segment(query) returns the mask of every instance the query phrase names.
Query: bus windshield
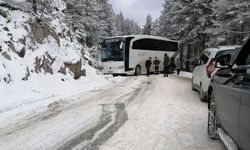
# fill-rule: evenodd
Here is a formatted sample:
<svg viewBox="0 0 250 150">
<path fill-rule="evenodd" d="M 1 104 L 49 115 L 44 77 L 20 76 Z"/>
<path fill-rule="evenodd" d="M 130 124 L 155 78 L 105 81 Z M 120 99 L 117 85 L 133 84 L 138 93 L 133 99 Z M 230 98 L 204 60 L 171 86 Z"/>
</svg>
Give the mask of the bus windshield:
<svg viewBox="0 0 250 150">
<path fill-rule="evenodd" d="M 109 61 L 123 61 L 124 59 L 123 42 L 117 41 L 113 41 L 115 42 L 106 42 L 103 44 L 102 45 L 102 49 L 101 54 L 102 58 L 102 62 Z"/>
</svg>

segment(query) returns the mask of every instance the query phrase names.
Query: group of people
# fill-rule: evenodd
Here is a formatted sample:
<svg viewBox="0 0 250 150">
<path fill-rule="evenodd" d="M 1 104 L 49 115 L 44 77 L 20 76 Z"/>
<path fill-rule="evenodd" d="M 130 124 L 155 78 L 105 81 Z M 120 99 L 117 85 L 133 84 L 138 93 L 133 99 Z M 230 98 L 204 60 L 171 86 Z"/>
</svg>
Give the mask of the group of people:
<svg viewBox="0 0 250 150">
<path fill-rule="evenodd" d="M 163 64 L 164 68 L 164 77 L 168 77 L 168 76 L 170 69 L 170 59 L 168 55 L 166 53 L 164 56 L 164 60 Z M 155 74 L 157 75 L 159 72 L 159 67 L 161 62 L 156 56 L 153 62 L 153 63 L 155 67 Z M 152 64 L 152 57 L 148 57 L 150 58 L 147 61 L 146 59 L 145 65 L 147 72 L 147 76 L 149 76 L 150 72 L 150 68 Z M 175 64 L 176 69 L 177 71 L 177 75 L 179 75 L 181 67 L 180 61 L 178 58 Z"/>
</svg>

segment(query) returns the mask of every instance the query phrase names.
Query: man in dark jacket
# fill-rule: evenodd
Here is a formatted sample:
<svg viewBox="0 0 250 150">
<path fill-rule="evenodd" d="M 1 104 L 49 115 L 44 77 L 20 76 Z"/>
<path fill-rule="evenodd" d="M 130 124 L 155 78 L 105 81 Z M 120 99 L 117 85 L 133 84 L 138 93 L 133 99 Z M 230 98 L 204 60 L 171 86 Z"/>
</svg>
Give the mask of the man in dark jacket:
<svg viewBox="0 0 250 150">
<path fill-rule="evenodd" d="M 150 68 L 152 63 L 151 59 L 152 59 L 150 56 L 148 60 L 146 60 L 145 65 L 147 72 L 147 76 L 149 76 L 150 72 Z"/>
<path fill-rule="evenodd" d="M 168 55 L 166 54 L 165 53 L 164 60 L 164 65 L 163 63 L 164 67 L 164 77 L 168 77 L 169 69 L 169 62 L 170 60 Z"/>
<path fill-rule="evenodd" d="M 155 66 L 155 74 L 158 75 L 159 69 L 160 60 L 156 57 L 155 56 L 155 60 L 153 62 Z"/>
<path fill-rule="evenodd" d="M 177 75 L 181 74 L 180 73 L 181 66 L 180 59 L 178 58 L 175 65 L 176 65 Z"/>
</svg>

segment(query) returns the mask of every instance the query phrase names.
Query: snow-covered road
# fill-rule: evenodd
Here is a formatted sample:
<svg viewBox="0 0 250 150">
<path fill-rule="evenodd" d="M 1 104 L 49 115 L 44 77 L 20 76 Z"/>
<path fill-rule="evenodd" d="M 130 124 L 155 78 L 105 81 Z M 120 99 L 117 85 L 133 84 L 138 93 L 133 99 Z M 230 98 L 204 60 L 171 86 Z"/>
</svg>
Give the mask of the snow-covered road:
<svg viewBox="0 0 250 150">
<path fill-rule="evenodd" d="M 220 141 L 214 141 L 209 139 L 206 134 L 207 116 L 207 104 L 199 101 L 198 94 L 192 91 L 190 85 L 190 77 L 172 75 L 168 78 L 163 78 L 162 75 L 148 77 L 144 76 L 136 77 L 128 77 L 121 82 L 116 84 L 112 87 L 108 87 L 83 93 L 72 98 L 77 99 L 76 103 L 70 103 L 66 100 L 62 100 L 50 105 L 48 111 L 36 116 L 29 117 L 29 116 L 17 123 L 11 124 L 8 127 L 0 128 L 0 145 L 1 149 L 24 149 L 22 150 L 37 149 L 51 150 L 58 149 L 82 149 L 97 150 L 95 149 L 108 150 L 171 150 L 175 149 L 180 150 L 184 149 L 193 150 L 193 149 L 222 150 L 226 149 Z"/>
</svg>

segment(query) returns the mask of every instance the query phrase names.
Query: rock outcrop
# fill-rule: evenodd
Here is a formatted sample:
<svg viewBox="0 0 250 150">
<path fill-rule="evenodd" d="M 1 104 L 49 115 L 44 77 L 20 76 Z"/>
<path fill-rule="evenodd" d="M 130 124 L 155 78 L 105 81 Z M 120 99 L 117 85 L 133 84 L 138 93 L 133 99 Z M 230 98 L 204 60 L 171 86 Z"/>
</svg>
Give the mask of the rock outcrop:
<svg viewBox="0 0 250 150">
<path fill-rule="evenodd" d="M 45 73 L 48 73 L 53 74 L 52 63 L 53 65 L 54 60 L 55 59 L 53 59 L 47 55 L 46 56 L 42 56 L 42 58 L 37 57 L 36 56 L 34 65 L 35 71 L 36 73 L 40 73 L 42 69 L 43 69 Z"/>
<path fill-rule="evenodd" d="M 8 16 L 8 15 L 5 11 L 1 10 L 0 11 L 0 15 L 4 17 L 5 18 L 9 17 Z"/>
<path fill-rule="evenodd" d="M 10 61 L 11 61 L 11 59 L 10 54 L 9 56 L 7 52 L 3 52 L 2 55 L 4 58 Z"/>
<path fill-rule="evenodd" d="M 53 73 L 53 69 L 51 68 L 53 63 L 53 61 L 48 58 L 47 59 L 44 55 L 43 57 L 41 67 L 46 73 L 54 74 Z"/>
<path fill-rule="evenodd" d="M 36 73 L 40 73 L 42 70 L 46 73 L 54 74 L 52 67 L 52 66 L 54 62 L 56 60 L 47 53 L 44 57 L 43 55 L 42 58 L 36 57 L 34 65 L 35 71 Z M 82 76 L 86 76 L 86 70 L 84 69 L 82 69 L 83 63 L 82 59 L 81 59 L 75 63 L 70 63 L 66 62 L 65 61 L 64 66 L 61 67 L 59 71 L 58 69 L 58 73 L 61 73 L 65 75 L 67 74 L 66 69 L 68 68 L 70 72 L 72 72 L 74 79 L 78 79 Z M 27 71 L 29 75 L 28 68 L 27 70 Z"/>
<path fill-rule="evenodd" d="M 68 68 L 69 68 L 69 69 L 74 75 L 74 79 L 78 79 L 82 76 L 86 76 L 86 71 L 84 68 L 82 71 L 82 58 L 81 60 L 74 64 L 75 63 L 65 63 L 65 67 Z"/>
<path fill-rule="evenodd" d="M 60 39 L 55 31 L 51 29 L 50 28 L 47 24 L 37 20 L 31 23 L 31 30 L 33 37 L 37 43 L 42 44 L 43 44 L 44 39 L 48 37 L 49 35 L 53 37 L 57 42 L 57 43 L 60 47 Z"/>
</svg>

